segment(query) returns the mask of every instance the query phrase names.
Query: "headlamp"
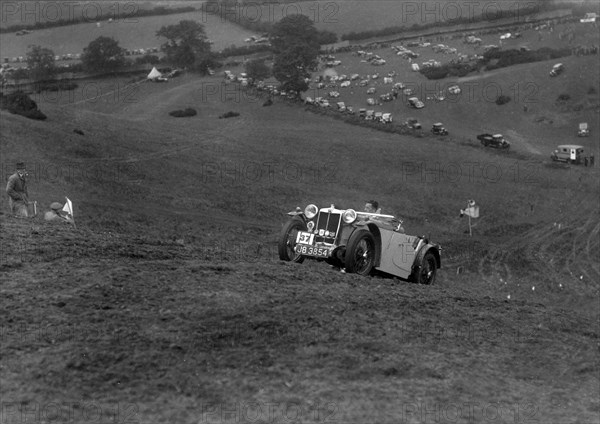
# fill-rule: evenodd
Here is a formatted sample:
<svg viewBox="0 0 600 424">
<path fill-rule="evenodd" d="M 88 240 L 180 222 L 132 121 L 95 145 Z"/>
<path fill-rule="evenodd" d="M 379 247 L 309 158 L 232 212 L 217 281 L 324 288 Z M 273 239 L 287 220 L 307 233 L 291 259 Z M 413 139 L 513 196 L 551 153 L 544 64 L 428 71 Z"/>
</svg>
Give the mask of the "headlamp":
<svg viewBox="0 0 600 424">
<path fill-rule="evenodd" d="M 305 215 L 308 219 L 312 219 L 313 218 L 317 215 L 318 211 L 317 205 L 311 204 L 307 206 L 304 211 Z"/>
<path fill-rule="evenodd" d="M 352 223 L 356 220 L 357 216 L 356 212 L 352 209 L 349 209 L 345 211 L 342 216 L 343 221 L 347 224 L 351 224 Z"/>
</svg>

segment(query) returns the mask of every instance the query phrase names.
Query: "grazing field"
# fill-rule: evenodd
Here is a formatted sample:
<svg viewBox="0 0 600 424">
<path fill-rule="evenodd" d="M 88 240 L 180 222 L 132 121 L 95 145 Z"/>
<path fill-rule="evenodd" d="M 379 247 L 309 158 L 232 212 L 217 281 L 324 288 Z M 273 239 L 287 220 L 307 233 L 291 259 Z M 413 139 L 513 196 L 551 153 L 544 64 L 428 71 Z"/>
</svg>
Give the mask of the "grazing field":
<svg viewBox="0 0 600 424">
<path fill-rule="evenodd" d="M 309 17 L 318 29 L 331 31 L 340 36 L 348 33 L 382 29 L 388 27 L 404 27 L 408 30 L 411 26 L 461 20 L 466 24 L 477 23 L 482 17 L 491 23 L 510 25 L 523 23 L 527 18 L 542 18 L 548 14 L 540 10 L 537 14 L 526 15 L 524 11 L 542 3 L 521 0 L 511 1 L 502 1 L 486 0 L 475 2 L 442 2 L 434 0 L 422 0 L 411 2 L 387 0 L 371 0 L 367 1 L 353 0 L 330 1 L 320 0 L 316 1 L 284 2 L 240 2 L 232 9 L 209 7 L 221 16 L 227 15 L 232 21 L 241 20 L 268 22 L 276 22 L 288 15 L 300 13 Z"/>
<path fill-rule="evenodd" d="M 115 18 L 120 17 L 129 18 L 139 11 L 145 11 L 162 6 L 167 8 L 190 7 L 200 8 L 203 2 L 191 0 L 165 0 L 135 1 L 124 0 L 104 1 L 97 1 L 84 0 L 75 2 L 58 2 L 50 1 L 28 2 L 9 2 L 1 9 L 0 22 L 0 28 L 6 28 L 16 25 L 33 25 L 37 23 L 54 22 L 61 20 L 72 21 L 84 19 L 90 23 L 95 22 L 104 15 L 109 15 Z"/>
<path fill-rule="evenodd" d="M 199 11 L 180 14 L 116 20 L 112 22 L 104 21 L 98 26 L 96 22 L 92 22 L 53 28 L 36 30 L 26 35 L 18 36 L 14 33 L 2 34 L 2 58 L 11 57 L 25 56 L 29 45 L 35 44 L 50 48 L 57 55 L 81 53 L 90 42 L 101 36 L 114 37 L 121 47 L 132 50 L 142 48 L 157 47 L 167 40 L 156 37 L 156 32 L 164 25 L 176 24 L 182 20 L 190 19 L 199 21 L 203 24 L 208 38 L 214 42 L 212 49 L 218 51 L 233 45 L 244 45 L 244 39 L 254 34 L 234 24 L 223 21 L 220 17 Z"/>
</svg>

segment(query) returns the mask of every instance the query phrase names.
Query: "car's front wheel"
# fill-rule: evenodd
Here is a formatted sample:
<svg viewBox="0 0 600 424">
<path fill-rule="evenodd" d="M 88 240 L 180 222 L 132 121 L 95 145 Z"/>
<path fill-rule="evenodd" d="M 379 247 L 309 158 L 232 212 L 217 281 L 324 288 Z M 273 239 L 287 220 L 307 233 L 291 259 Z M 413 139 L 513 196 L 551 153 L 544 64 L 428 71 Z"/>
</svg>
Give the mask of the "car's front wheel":
<svg viewBox="0 0 600 424">
<path fill-rule="evenodd" d="M 297 235 L 299 231 L 306 231 L 307 229 L 305 223 L 299 219 L 292 219 L 286 223 L 282 229 L 280 235 L 278 242 L 278 251 L 280 260 L 291 261 L 299 263 L 303 262 L 305 258 L 303 255 L 299 254 L 295 251 Z"/>
<path fill-rule="evenodd" d="M 423 256 L 416 273 L 413 276 L 413 281 L 418 284 L 424 284 L 429 285 L 434 284 L 437 272 L 437 262 L 435 257 L 433 253 L 430 251 Z"/>
<path fill-rule="evenodd" d="M 376 251 L 375 239 L 371 232 L 367 230 L 362 229 L 356 231 L 351 237 L 347 246 L 345 257 L 345 264 L 346 272 L 358 274 L 364 276 L 370 275 L 375 265 Z"/>
</svg>

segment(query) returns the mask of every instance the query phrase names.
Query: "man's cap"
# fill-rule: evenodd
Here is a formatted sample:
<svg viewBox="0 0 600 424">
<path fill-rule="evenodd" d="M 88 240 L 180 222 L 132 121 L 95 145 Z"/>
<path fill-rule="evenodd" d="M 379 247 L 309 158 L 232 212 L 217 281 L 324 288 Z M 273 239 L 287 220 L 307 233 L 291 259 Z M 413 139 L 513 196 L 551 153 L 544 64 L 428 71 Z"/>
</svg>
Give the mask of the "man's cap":
<svg viewBox="0 0 600 424">
<path fill-rule="evenodd" d="M 63 205 L 58 202 L 53 202 L 50 206 L 51 209 L 56 211 L 57 210 L 61 210 L 63 206 Z"/>
<path fill-rule="evenodd" d="M 374 207 L 377 211 L 379 205 L 377 201 L 373 200 L 369 200 L 369 201 L 366 202 L 370 204 Z"/>
<path fill-rule="evenodd" d="M 23 162 L 18 162 L 16 165 L 16 169 L 19 170 L 25 170 L 26 168 L 25 163 Z"/>
</svg>

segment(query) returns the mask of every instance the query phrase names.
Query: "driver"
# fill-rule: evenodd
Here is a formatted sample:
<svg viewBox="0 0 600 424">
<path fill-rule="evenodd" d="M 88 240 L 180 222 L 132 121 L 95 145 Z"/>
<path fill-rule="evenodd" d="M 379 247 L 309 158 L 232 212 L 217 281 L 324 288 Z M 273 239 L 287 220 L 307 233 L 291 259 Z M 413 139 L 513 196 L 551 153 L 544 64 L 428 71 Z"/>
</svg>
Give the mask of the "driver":
<svg viewBox="0 0 600 424">
<path fill-rule="evenodd" d="M 370 201 L 367 201 L 364 208 L 364 212 L 371 213 L 381 213 L 381 208 L 379 208 L 379 204 L 377 201 L 373 200 L 368 200 Z"/>
</svg>

